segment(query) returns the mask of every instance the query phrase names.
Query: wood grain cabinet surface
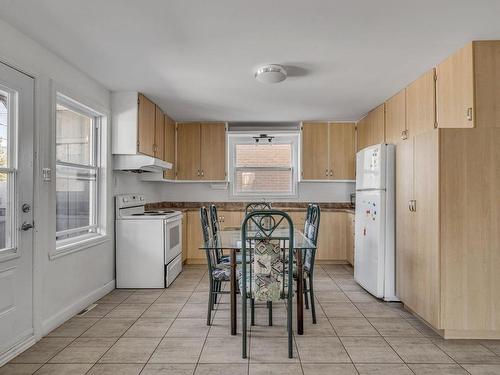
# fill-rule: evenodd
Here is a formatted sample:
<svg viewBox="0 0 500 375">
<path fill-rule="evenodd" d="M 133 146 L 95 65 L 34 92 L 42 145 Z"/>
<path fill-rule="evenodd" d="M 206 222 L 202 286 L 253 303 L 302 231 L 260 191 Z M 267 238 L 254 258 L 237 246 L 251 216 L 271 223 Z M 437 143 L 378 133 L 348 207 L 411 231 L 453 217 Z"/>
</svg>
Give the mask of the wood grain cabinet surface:
<svg viewBox="0 0 500 375">
<path fill-rule="evenodd" d="M 156 109 L 156 105 L 144 95 L 139 94 L 138 105 L 138 152 L 147 155 L 154 157 L 155 155 L 155 131 Z"/>
<path fill-rule="evenodd" d="M 164 172 L 164 179 L 171 180 L 175 179 L 176 163 L 175 152 L 176 136 L 175 127 L 175 123 L 169 116 L 165 114 L 164 119 L 165 128 L 164 147 L 164 154 L 165 158 L 164 160 L 171 163 L 173 168 Z"/>
<path fill-rule="evenodd" d="M 370 112 L 362 119 L 357 124 L 357 149 L 358 151 L 368 146 L 385 142 L 385 104 L 381 104 Z"/>
<path fill-rule="evenodd" d="M 385 142 L 392 144 L 396 143 L 403 139 L 407 138 L 406 111 L 406 90 L 404 89 L 385 102 Z"/>
<path fill-rule="evenodd" d="M 197 180 L 200 178 L 201 138 L 201 130 L 200 123 L 196 122 L 188 123 L 177 124 L 177 146 L 176 151 L 177 155 L 176 162 L 176 180 Z"/>
<path fill-rule="evenodd" d="M 165 160 L 165 117 L 163 112 L 160 107 L 156 106 L 155 111 L 155 133 L 154 156 L 159 159 Z"/>
<path fill-rule="evenodd" d="M 433 68 L 425 73 L 414 81 L 405 89 L 406 97 L 406 119 L 407 137 L 414 136 L 435 128 L 436 126 L 436 80 L 435 69 Z"/>
</svg>

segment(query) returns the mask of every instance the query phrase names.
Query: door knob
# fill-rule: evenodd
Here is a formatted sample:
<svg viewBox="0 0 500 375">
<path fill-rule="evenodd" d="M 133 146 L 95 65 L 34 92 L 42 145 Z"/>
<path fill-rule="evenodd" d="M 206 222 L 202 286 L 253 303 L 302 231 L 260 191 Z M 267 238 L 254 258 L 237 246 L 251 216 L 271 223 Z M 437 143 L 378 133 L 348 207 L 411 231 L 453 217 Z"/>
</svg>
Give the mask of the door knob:
<svg viewBox="0 0 500 375">
<path fill-rule="evenodd" d="M 23 222 L 20 229 L 23 231 L 27 231 L 33 228 L 33 224 L 31 223 L 29 223 L 25 221 L 26 222 Z"/>
<path fill-rule="evenodd" d="M 27 213 L 29 213 L 31 208 L 29 204 L 25 203 L 24 203 L 21 208 L 22 212 Z"/>
</svg>

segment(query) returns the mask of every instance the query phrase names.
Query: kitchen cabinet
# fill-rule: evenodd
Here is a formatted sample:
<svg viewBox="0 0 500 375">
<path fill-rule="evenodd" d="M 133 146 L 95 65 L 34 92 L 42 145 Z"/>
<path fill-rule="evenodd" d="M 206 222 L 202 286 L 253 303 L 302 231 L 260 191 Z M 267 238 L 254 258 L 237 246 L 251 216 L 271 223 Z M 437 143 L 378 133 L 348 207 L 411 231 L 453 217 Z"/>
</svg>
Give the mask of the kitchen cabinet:
<svg viewBox="0 0 500 375">
<path fill-rule="evenodd" d="M 196 122 L 192 123 L 187 123 L 177 124 L 177 173 L 176 180 L 182 180 L 207 181 L 222 180 L 226 180 L 226 137 L 225 130 L 226 128 L 224 123 L 203 123 Z"/>
<path fill-rule="evenodd" d="M 351 180 L 355 179 L 355 123 L 303 123 L 302 128 L 302 180 Z"/>
<path fill-rule="evenodd" d="M 201 229 L 200 216 L 199 210 L 187 211 L 187 264 L 206 264 L 206 254 L 200 248 L 203 242 L 203 237 Z"/>
<path fill-rule="evenodd" d="M 218 211 L 218 218 L 219 224 L 221 229 L 224 229 L 233 227 L 241 227 L 244 215 L 243 211 Z"/>
<path fill-rule="evenodd" d="M 433 129 L 436 127 L 436 105 L 435 86 L 436 82 L 435 77 L 435 69 L 431 69 L 425 73 L 409 85 L 405 90 L 406 96 L 406 123 L 407 133 L 405 138 L 411 137 Z"/>
<path fill-rule="evenodd" d="M 142 94 L 138 94 L 138 135 L 137 148 L 138 152 L 147 155 L 154 157 L 155 155 L 155 131 L 156 109 L 155 104 Z"/>
<path fill-rule="evenodd" d="M 155 112 L 155 133 L 154 157 L 162 160 L 166 160 L 165 157 L 165 127 L 164 114 L 162 110 L 156 105 Z"/>
<path fill-rule="evenodd" d="M 381 104 L 370 112 L 362 119 L 357 124 L 357 149 L 358 151 L 368 146 L 385 142 L 385 104 Z"/>
<path fill-rule="evenodd" d="M 500 107 L 497 100 L 500 90 L 500 81 L 497 77 L 500 70 L 500 41 L 473 41 L 450 56 L 437 66 L 436 71 L 437 80 L 436 84 L 437 126 L 442 128 L 500 127 Z"/>
<path fill-rule="evenodd" d="M 175 127 L 175 123 L 168 115 L 164 116 L 165 131 L 164 142 L 164 153 L 166 161 L 172 163 L 173 168 L 164 172 L 164 179 L 170 180 L 174 180 L 175 178 L 176 163 L 175 158 L 175 142 L 176 136 Z"/>
<path fill-rule="evenodd" d="M 346 257 L 347 262 L 353 266 L 354 266 L 354 254 L 355 232 L 355 217 L 354 213 L 348 212 L 346 215 Z"/>
<path fill-rule="evenodd" d="M 345 262 L 347 257 L 346 246 L 346 230 L 347 216 L 346 212 L 336 211 L 321 211 L 320 228 L 316 253 L 316 259 L 319 261 L 330 261 Z"/>
<path fill-rule="evenodd" d="M 407 138 L 406 113 L 406 90 L 405 88 L 385 102 L 385 143 L 395 144 L 402 139 Z"/>
</svg>

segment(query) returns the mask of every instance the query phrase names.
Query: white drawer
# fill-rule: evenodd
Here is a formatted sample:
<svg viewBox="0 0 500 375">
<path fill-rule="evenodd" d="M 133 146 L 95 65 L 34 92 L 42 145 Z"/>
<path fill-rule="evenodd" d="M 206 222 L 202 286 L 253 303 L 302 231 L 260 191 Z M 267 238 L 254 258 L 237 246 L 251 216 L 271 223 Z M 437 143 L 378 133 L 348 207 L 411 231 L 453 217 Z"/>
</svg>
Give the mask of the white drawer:
<svg viewBox="0 0 500 375">
<path fill-rule="evenodd" d="M 180 254 L 172 260 L 166 267 L 166 287 L 168 287 L 175 279 L 180 273 L 182 270 L 182 254 Z"/>
</svg>

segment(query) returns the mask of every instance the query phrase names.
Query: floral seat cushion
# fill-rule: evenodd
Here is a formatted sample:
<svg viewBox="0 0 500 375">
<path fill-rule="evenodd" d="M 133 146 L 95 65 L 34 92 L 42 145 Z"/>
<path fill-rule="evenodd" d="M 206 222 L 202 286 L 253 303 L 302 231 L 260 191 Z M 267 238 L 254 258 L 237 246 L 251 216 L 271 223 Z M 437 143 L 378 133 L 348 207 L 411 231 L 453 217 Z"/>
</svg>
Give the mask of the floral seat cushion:
<svg viewBox="0 0 500 375">
<path fill-rule="evenodd" d="M 230 279 L 230 274 L 231 270 L 229 266 L 224 264 L 218 264 L 213 268 L 212 269 L 212 275 L 214 280 L 221 281 L 229 281 Z"/>
</svg>

